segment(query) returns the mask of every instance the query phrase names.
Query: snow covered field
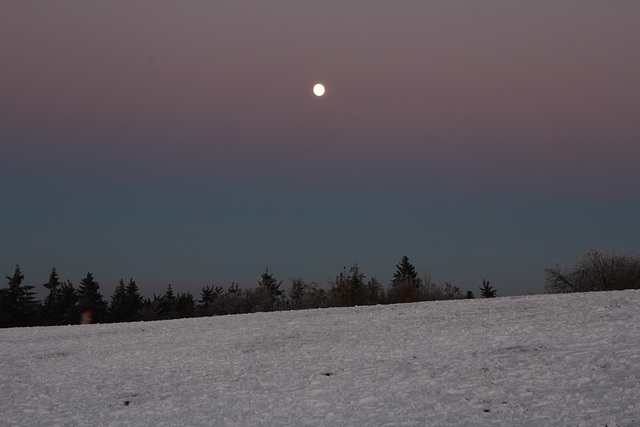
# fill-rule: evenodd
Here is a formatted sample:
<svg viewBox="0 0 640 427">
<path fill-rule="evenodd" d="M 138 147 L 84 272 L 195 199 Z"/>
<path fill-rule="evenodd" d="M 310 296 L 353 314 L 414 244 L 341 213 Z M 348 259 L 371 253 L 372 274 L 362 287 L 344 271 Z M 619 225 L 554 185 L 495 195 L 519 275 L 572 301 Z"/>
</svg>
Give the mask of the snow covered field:
<svg viewBox="0 0 640 427">
<path fill-rule="evenodd" d="M 640 426 L 640 291 L 601 293 L 531 296 L 270 313 L 139 323 L 7 329 L 0 331 L 0 425 L 85 426 L 317 425 L 338 426 L 539 425 Z"/>
</svg>

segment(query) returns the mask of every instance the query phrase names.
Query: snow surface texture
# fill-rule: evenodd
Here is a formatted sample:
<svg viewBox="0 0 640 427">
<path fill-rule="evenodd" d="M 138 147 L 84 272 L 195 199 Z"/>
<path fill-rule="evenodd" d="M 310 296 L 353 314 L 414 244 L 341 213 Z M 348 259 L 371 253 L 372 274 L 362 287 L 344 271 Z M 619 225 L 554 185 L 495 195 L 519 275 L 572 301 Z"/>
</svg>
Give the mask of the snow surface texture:
<svg viewBox="0 0 640 427">
<path fill-rule="evenodd" d="M 254 314 L 140 323 L 6 329 L 0 331 L 0 425 L 85 426 L 317 425 L 338 426 L 541 425 L 640 425 L 640 291 L 516 297 Z"/>
</svg>

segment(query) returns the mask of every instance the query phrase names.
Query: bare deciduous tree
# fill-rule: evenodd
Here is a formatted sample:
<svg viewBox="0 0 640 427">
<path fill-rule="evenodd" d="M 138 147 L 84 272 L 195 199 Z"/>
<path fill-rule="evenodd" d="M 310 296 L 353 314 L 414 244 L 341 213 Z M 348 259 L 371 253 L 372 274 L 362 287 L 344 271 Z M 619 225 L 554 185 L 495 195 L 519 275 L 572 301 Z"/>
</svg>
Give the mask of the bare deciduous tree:
<svg viewBox="0 0 640 427">
<path fill-rule="evenodd" d="M 629 289 L 640 289 L 640 256 L 632 256 L 628 254 L 611 254 L 606 251 L 590 249 L 583 255 L 571 270 L 562 270 L 557 261 L 553 266 L 544 269 L 547 293 L 555 293 L 605 291 Z"/>
</svg>

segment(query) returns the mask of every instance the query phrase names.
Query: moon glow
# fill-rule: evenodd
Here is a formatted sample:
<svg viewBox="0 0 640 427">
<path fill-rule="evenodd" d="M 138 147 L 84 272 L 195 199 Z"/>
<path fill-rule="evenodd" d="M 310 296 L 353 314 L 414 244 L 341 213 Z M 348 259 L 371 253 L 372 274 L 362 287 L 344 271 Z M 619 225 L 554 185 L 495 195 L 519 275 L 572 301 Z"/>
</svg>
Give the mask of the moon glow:
<svg viewBox="0 0 640 427">
<path fill-rule="evenodd" d="M 325 89 L 323 85 L 319 83 L 313 87 L 313 91 L 315 95 L 319 97 L 323 95 L 325 93 Z"/>
</svg>

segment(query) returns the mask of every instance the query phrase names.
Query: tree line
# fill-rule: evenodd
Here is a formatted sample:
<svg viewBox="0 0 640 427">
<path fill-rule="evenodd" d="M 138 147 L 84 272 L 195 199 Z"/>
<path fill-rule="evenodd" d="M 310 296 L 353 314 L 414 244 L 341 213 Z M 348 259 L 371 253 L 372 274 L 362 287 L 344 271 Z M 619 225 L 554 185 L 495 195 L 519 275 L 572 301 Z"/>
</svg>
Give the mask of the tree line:
<svg viewBox="0 0 640 427">
<path fill-rule="evenodd" d="M 457 287 L 448 282 L 438 285 L 432 282 L 429 273 L 420 276 L 406 255 L 398 263 L 392 280 L 386 288 L 374 277 L 367 279 L 356 263 L 348 269 L 344 267 L 326 289 L 314 283 L 307 283 L 299 277 L 293 277 L 288 291 L 282 288 L 282 280 L 278 280 L 267 267 L 260 277 L 257 287 L 240 288 L 234 281 L 227 289 L 219 286 L 206 286 L 202 288 L 198 300 L 189 292 L 175 292 L 169 283 L 164 293 L 148 298 L 143 298 L 135 281 L 131 278 L 126 284 L 122 278 L 108 301 L 102 295 L 99 284 L 90 272 L 75 286 L 69 281 L 61 281 L 55 267 L 51 271 L 48 282 L 42 285 L 49 291 L 44 301 L 36 300 L 35 287 L 24 283 L 24 276 L 18 264 L 12 276 L 6 275 L 8 286 L 0 290 L 0 327 L 41 326 L 75 324 L 83 317 L 97 323 L 158 320 L 190 317 L 318 308 L 399 303 L 452 299 L 475 298 L 471 290 L 465 294 Z M 496 297 L 496 290 L 484 279 L 483 286 L 478 289 L 482 298 Z"/>
<path fill-rule="evenodd" d="M 198 300 L 189 292 L 175 292 L 170 284 L 163 293 L 152 298 L 143 298 L 135 281 L 131 278 L 128 283 L 121 279 L 108 302 L 102 297 L 99 284 L 90 272 L 75 287 L 69 280 L 62 282 L 54 267 L 45 286 L 49 292 L 44 301 L 36 301 L 35 287 L 24 283 L 24 276 L 18 264 L 12 276 L 6 275 L 8 286 L 0 290 L 0 327 L 11 327 L 45 325 L 63 325 L 77 323 L 83 314 L 91 313 L 93 322 L 146 321 L 190 317 L 247 313 L 253 312 L 399 303 L 450 299 L 473 298 L 471 290 L 463 295 L 460 289 L 448 282 L 437 286 L 426 272 L 421 278 L 406 255 L 398 263 L 392 280 L 386 288 L 374 277 L 367 279 L 356 263 L 348 269 L 344 267 L 326 289 L 314 283 L 307 283 L 298 277 L 290 278 L 291 284 L 288 290 L 282 289 L 282 283 L 266 268 L 260 277 L 257 287 L 240 288 L 236 282 L 225 288 L 218 286 L 204 286 Z M 544 269 L 547 293 L 606 291 L 628 289 L 640 289 L 640 257 L 627 254 L 615 254 L 590 248 L 571 269 L 562 269 L 557 262 L 552 266 Z M 496 297 L 496 291 L 487 280 L 483 280 L 479 295 L 484 298 Z"/>
</svg>

